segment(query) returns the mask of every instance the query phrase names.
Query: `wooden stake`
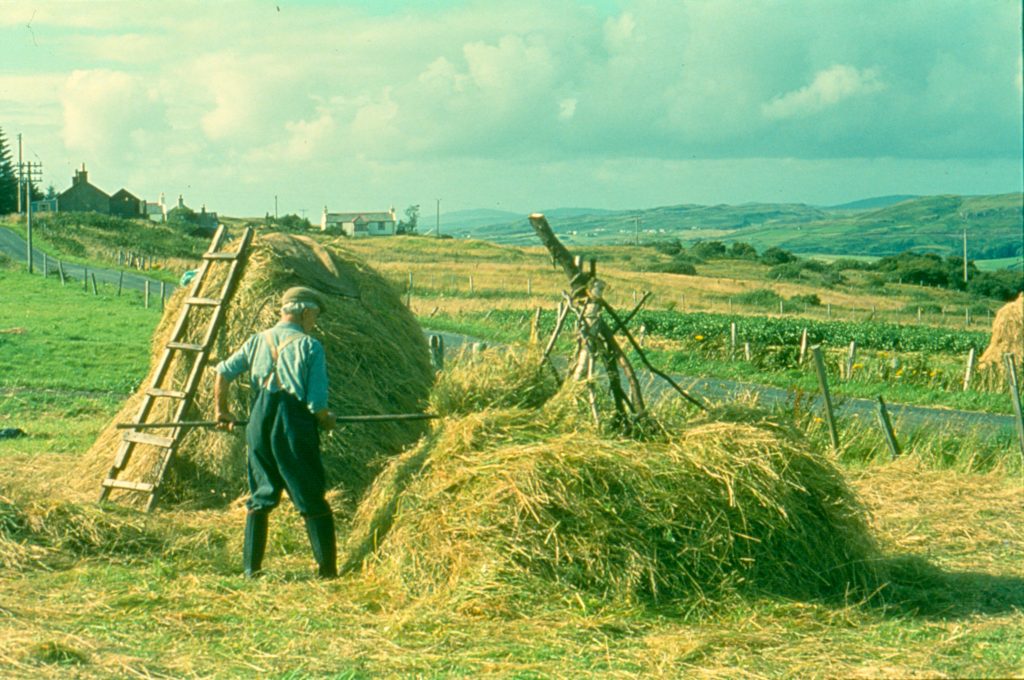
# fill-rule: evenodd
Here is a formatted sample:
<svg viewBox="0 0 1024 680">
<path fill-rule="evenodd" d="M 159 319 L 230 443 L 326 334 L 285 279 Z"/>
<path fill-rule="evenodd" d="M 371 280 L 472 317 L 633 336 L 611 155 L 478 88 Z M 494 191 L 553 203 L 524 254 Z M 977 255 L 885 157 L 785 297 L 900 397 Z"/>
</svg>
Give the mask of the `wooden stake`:
<svg viewBox="0 0 1024 680">
<path fill-rule="evenodd" d="M 969 351 L 966 366 L 963 384 L 963 391 L 968 391 L 975 367 L 976 350 L 972 347 Z"/>
<path fill-rule="evenodd" d="M 164 309 L 166 293 L 166 286 L 165 282 L 161 281 L 160 284 L 160 308 L 162 312 Z"/>
<path fill-rule="evenodd" d="M 98 295 L 97 281 L 96 280 L 95 273 L 91 273 L 92 288 L 94 295 Z"/>
<path fill-rule="evenodd" d="M 805 328 L 801 332 L 801 337 L 798 363 L 802 364 L 806 358 L 806 354 L 808 339 L 807 329 Z"/>
<path fill-rule="evenodd" d="M 749 342 L 744 342 L 744 354 L 745 360 L 749 362 L 752 356 L 750 344 Z"/>
<path fill-rule="evenodd" d="M 828 424 L 832 446 L 834 450 L 838 450 L 840 445 L 839 437 L 833 413 L 833 407 L 827 379 L 826 369 L 820 345 L 815 345 L 812 349 L 817 374 L 824 401 L 826 420 Z"/>
<path fill-rule="evenodd" d="M 431 358 L 431 362 L 435 372 L 439 372 L 443 370 L 444 366 L 444 344 L 443 337 L 439 335 L 431 335 L 429 343 Z"/>
<path fill-rule="evenodd" d="M 856 357 L 857 346 L 854 339 L 850 344 L 848 350 L 848 355 L 846 365 L 846 379 L 848 380 L 852 379 L 853 369 Z"/>
<path fill-rule="evenodd" d="M 62 263 L 62 261 L 58 259 L 58 271 L 60 279 L 62 286 L 66 285 L 66 279 Z"/>
<path fill-rule="evenodd" d="M 150 305 L 150 283 L 147 278 L 144 285 L 144 307 L 148 309 Z"/>
<path fill-rule="evenodd" d="M 83 266 L 83 290 L 88 291 L 88 268 Z"/>
<path fill-rule="evenodd" d="M 1022 409 L 1021 398 L 1018 383 L 1014 357 L 1013 353 L 1004 353 L 1003 357 L 1007 372 L 1007 379 L 1010 385 L 1011 397 L 1016 418 L 1015 421 L 1015 426 L 1022 457 L 1022 461 L 1024 461 L 1024 409 Z"/>
<path fill-rule="evenodd" d="M 891 421 L 883 398 L 879 395 L 877 398 L 878 404 L 878 414 L 879 422 L 886 440 L 892 459 L 894 459 L 901 455 L 901 449 L 896 439 Z"/>
<path fill-rule="evenodd" d="M 122 269 L 119 273 L 118 290 L 117 294 L 119 298 L 122 294 L 123 282 L 124 272 Z"/>
<path fill-rule="evenodd" d="M 737 330 L 735 322 L 731 322 L 730 327 L 730 359 L 734 355 L 736 347 L 737 341 Z"/>
</svg>

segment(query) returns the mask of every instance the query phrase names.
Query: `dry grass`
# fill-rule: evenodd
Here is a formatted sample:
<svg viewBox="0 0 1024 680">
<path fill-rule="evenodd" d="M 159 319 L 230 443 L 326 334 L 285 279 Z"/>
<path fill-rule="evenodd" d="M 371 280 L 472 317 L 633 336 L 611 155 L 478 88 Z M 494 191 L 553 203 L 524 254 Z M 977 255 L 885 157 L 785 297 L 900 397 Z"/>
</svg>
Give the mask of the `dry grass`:
<svg viewBox="0 0 1024 680">
<path fill-rule="evenodd" d="M 308 285 L 325 293 L 330 303 L 314 334 L 325 346 L 331 390 L 329 406 L 339 414 L 350 415 L 422 411 L 434 376 L 423 335 L 417 323 L 388 284 L 361 261 L 343 251 L 327 249 L 306 238 L 276 235 L 257 237 L 221 329 L 214 338 L 210 365 L 234 352 L 250 335 L 273 325 L 279 319 L 279 293 L 292 285 Z M 245 446 L 242 432 L 226 433 L 210 430 L 194 430 L 184 435 L 165 485 L 164 500 L 219 504 L 230 502 L 244 492 Z M 419 438 L 425 427 L 414 421 L 345 426 L 324 441 L 323 449 L 328 478 L 345 486 L 347 501 L 353 503 L 375 474 L 382 457 L 396 453 Z M 188 290 L 180 290 L 168 304 L 162 321 L 154 335 L 150 374 L 85 455 L 69 481 L 85 495 L 92 496 L 111 463 L 122 434 L 113 424 L 133 421 L 140 407 L 144 389 L 151 384 L 158 360 L 171 333 Z M 187 420 L 212 418 L 212 370 L 205 370 Z M 129 479 L 148 479 L 159 449 L 138 444 L 132 463 L 121 477 Z M 232 392 L 231 411 L 242 416 L 248 412 L 249 389 L 241 378 Z M 185 341 L 200 342 L 208 321 L 201 318 L 188 329 Z M 171 372 L 179 386 L 192 363 L 177 359 Z M 149 415 L 147 422 L 165 422 L 171 419 L 171 408 L 160 406 Z M 198 294 L 212 295 L 222 284 L 213 277 Z"/>
</svg>

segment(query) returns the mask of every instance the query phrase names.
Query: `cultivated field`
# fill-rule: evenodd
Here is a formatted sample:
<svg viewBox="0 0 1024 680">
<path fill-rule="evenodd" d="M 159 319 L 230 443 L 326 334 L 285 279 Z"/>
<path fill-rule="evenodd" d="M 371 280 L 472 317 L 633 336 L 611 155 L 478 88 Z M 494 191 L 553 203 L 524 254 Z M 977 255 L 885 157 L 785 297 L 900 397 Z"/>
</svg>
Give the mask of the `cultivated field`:
<svg viewBox="0 0 1024 680">
<path fill-rule="evenodd" d="M 92 291 L 25 273 L 8 262 L 0 266 L 0 428 L 21 428 L 28 435 L 0 441 L 0 674 L 16 677 L 631 677 L 1011 677 L 1024 675 L 1024 529 L 1020 453 L 1010 433 L 960 431 L 903 432 L 904 456 L 892 461 L 875 424 L 843 420 L 841 450 L 830 450 L 826 425 L 799 395 L 790 408 L 762 410 L 751 402 L 712 405 L 715 414 L 754 437 L 775 437 L 852 490 L 851 509 L 862 507 L 870 544 L 870 587 L 815 591 L 806 583 L 765 584 L 738 561 L 717 587 L 660 597 L 639 578 L 634 593 L 603 586 L 627 580 L 565 527 L 551 538 L 573 558 L 513 576 L 500 572 L 419 593 L 405 580 L 441 559 L 447 547 L 434 543 L 430 554 L 400 554 L 332 582 L 313 581 L 301 518 L 286 504 L 273 516 L 267 577 L 251 582 L 239 576 L 244 509 L 238 499 L 214 508 L 172 504 L 152 515 L 116 506 L 102 508 L 69 492 L 68 474 L 146 374 L 159 308 L 144 309 L 138 296 Z M 798 361 L 800 331 L 807 326 L 825 346 L 835 394 L 1008 413 L 1008 391 L 1002 378 L 982 373 L 966 393 L 961 386 L 967 348 L 984 349 L 996 303 L 958 293 L 892 283 L 880 288 L 857 277 L 828 289 L 819 281 L 773 282 L 762 265 L 722 260 L 698 265 L 698 276 L 651 272 L 663 257 L 650 249 L 602 248 L 587 251 L 611 285 L 611 304 L 626 312 L 650 290 L 653 296 L 633 324 L 654 362 L 684 374 L 740 378 L 814 392 L 813 369 Z M 493 342 L 529 344 L 534 309 L 543 309 L 535 336 L 546 340 L 565 282 L 540 248 L 511 248 L 477 242 L 408 238 L 339 243 L 362 257 L 392 282 L 424 326 L 470 334 Z M 422 452 L 432 462 L 415 476 L 425 488 L 398 503 L 396 526 L 428 508 L 455 513 L 445 497 L 487 502 L 511 489 L 529 496 L 544 471 L 520 469 L 515 462 L 536 454 L 561 465 L 560 451 L 549 451 L 522 397 L 534 388 L 532 373 L 488 373 L 450 359 L 431 403 L 447 414 Z M 637 453 L 645 448 L 689 466 L 691 453 L 672 438 L 629 442 L 576 424 L 549 427 L 566 445 L 584 440 L 635 467 L 557 482 L 568 499 L 576 482 L 603 500 L 610 479 L 677 479 Z M 684 522 L 658 524 L 655 519 L 636 545 L 701 545 L 702 532 L 681 539 Z M 747 514 L 730 520 L 731 537 L 774 499 L 746 506 L 739 480 L 720 501 Z M 664 404 L 673 432 L 707 432 L 708 418 L 678 405 Z M 596 505 L 591 514 L 557 514 L 565 525 L 630 528 Z M 742 464 L 697 462 L 723 479 L 764 472 L 755 454 Z M 355 501 L 336 497 L 341 544 L 360 521 Z M 410 543 L 446 526 L 489 530 L 453 514 L 436 514 L 438 526 L 404 534 Z M 774 526 L 795 544 L 808 538 L 813 527 L 766 521 L 765 545 Z M 526 502 L 544 526 L 558 498 L 545 486 L 548 503 Z M 540 551 L 521 564 L 542 562 L 549 542 L 525 543 L 508 544 Z M 664 589 L 676 581 L 652 568 L 651 579 Z M 620 507 L 647 507 L 623 489 Z M 850 339 L 858 340 L 859 356 L 846 368 Z M 723 547 L 708 543 L 701 550 L 728 556 Z M 736 347 L 728 336 L 731 322 L 738 323 Z M 698 492 L 683 484 L 680 500 Z M 532 521 L 523 509 L 523 537 Z M 431 478 L 447 469 L 455 479 Z M 525 365 L 508 359 L 508 371 Z"/>
</svg>

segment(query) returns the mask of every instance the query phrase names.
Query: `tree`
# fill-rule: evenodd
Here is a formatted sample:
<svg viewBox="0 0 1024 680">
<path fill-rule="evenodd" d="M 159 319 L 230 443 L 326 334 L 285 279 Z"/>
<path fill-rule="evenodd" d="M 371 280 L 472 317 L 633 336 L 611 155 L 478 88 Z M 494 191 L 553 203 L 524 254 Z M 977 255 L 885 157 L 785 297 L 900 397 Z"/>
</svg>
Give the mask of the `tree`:
<svg viewBox="0 0 1024 680">
<path fill-rule="evenodd" d="M 11 152 L 2 129 L 0 127 L 0 215 L 11 213 L 17 211 L 18 201 L 18 186 L 16 169 L 11 158 Z"/>
<path fill-rule="evenodd" d="M 406 219 L 400 220 L 396 228 L 396 233 L 401 234 L 415 234 L 417 229 L 420 205 L 409 205 L 404 212 Z"/>
</svg>

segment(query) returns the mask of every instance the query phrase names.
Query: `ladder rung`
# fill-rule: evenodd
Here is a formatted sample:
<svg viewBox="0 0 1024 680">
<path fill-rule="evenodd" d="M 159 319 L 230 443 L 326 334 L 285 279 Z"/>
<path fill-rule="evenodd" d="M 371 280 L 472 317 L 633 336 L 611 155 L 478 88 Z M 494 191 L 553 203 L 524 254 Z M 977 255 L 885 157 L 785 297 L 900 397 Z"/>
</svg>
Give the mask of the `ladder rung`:
<svg viewBox="0 0 1024 680">
<path fill-rule="evenodd" d="M 221 300 L 213 298 L 195 297 L 190 297 L 185 300 L 185 304 L 201 306 L 218 306 L 221 304 Z"/>
<path fill-rule="evenodd" d="M 146 492 L 150 493 L 156 488 L 154 484 L 142 482 L 135 482 L 123 480 L 111 479 L 107 478 L 101 483 L 104 487 Z"/>
<path fill-rule="evenodd" d="M 177 399 L 184 399 L 187 395 L 185 391 L 172 390 L 168 390 L 157 388 L 149 388 L 146 393 L 150 396 L 157 397 L 163 397 Z"/>
<path fill-rule="evenodd" d="M 165 346 L 169 349 L 173 349 L 191 351 L 201 352 L 205 350 L 204 345 L 179 342 L 168 342 Z"/>
<path fill-rule="evenodd" d="M 233 260 L 238 259 L 240 253 L 234 252 L 220 252 L 210 253 L 208 252 L 203 254 L 203 259 L 212 260 Z"/>
<path fill-rule="evenodd" d="M 123 440 L 141 444 L 150 445 L 165 448 L 170 448 L 174 443 L 174 439 L 170 437 L 155 435 L 134 431 L 128 431 L 123 436 Z"/>
</svg>

